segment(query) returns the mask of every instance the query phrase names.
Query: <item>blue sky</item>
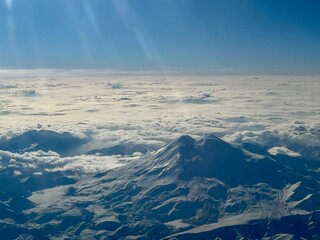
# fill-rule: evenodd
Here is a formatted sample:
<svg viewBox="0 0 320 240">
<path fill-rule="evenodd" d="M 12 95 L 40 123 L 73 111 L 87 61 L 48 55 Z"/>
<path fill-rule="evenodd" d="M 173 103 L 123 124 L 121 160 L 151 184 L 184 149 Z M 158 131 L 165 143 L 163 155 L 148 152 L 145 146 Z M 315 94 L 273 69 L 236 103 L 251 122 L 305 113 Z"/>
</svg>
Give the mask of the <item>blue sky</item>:
<svg viewBox="0 0 320 240">
<path fill-rule="evenodd" d="M 104 68 L 140 70 L 173 70 L 207 72 L 229 74 L 245 73 L 280 74 L 320 74 L 320 62 L 320 1 L 315 0 L 159 0 L 14 0 L 0 0 L 0 68 Z"/>
</svg>

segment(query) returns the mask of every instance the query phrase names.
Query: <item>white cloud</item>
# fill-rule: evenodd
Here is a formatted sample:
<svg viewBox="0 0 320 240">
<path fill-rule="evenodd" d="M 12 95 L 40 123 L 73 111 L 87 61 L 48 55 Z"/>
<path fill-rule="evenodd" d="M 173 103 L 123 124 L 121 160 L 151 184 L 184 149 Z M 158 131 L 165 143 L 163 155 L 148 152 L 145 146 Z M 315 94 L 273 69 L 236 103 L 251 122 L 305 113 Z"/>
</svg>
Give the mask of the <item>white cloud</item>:
<svg viewBox="0 0 320 240">
<path fill-rule="evenodd" d="M 39 175 L 43 174 L 38 170 L 55 171 L 65 171 L 70 170 L 77 171 L 85 173 L 91 173 L 102 172 L 122 165 L 126 162 L 136 159 L 140 157 L 140 155 L 136 154 L 132 157 L 128 156 L 122 156 L 114 155 L 110 156 L 88 155 L 81 155 L 70 157 L 60 157 L 60 155 L 52 151 L 45 152 L 40 150 L 39 151 L 20 153 L 12 153 L 8 151 L 0 151 L 1 160 L 7 159 L 9 167 L 16 169 L 15 171 L 32 170 L 35 175 Z M 21 174 L 15 173 L 16 177 Z"/>
<path fill-rule="evenodd" d="M 283 147 L 274 147 L 268 150 L 269 153 L 273 155 L 282 154 L 287 155 L 293 157 L 299 157 L 300 155 L 300 154 L 290 150 L 288 148 L 281 146 Z"/>
<path fill-rule="evenodd" d="M 18 176 L 22 174 L 20 171 L 16 171 L 15 169 L 14 174 L 14 176 Z"/>
<path fill-rule="evenodd" d="M 48 169 L 48 170 L 53 171 L 62 171 L 71 170 L 83 172 L 88 173 L 93 173 L 106 171 L 113 168 L 123 165 L 123 163 L 126 159 L 128 161 L 132 159 L 133 158 L 128 158 L 117 156 L 107 156 L 87 155 L 81 155 L 79 156 L 63 158 L 58 159 L 54 164 L 56 167 Z"/>
<path fill-rule="evenodd" d="M 147 72 L 130 74 L 104 70 L 72 70 L 68 71 L 54 70 L 19 70 L 11 71 L 1 69 L 0 74 L 0 86 L 7 86 L 10 78 L 10 84 L 16 88 L 0 88 L 1 126 L 0 125 L 1 138 L 5 139 L 15 134 L 21 134 L 27 130 L 39 128 L 60 132 L 69 132 L 80 137 L 88 137 L 93 140 L 84 147 L 80 153 L 96 148 L 102 148 L 130 142 L 152 146 L 160 146 L 184 133 L 195 137 L 210 133 L 214 133 L 228 141 L 236 143 L 246 141 L 267 144 L 269 148 L 283 146 L 295 152 L 299 152 L 291 146 L 320 146 L 320 132 L 319 107 L 320 97 L 318 93 L 320 78 L 316 77 L 261 76 L 257 78 L 242 76 L 165 76 Z M 89 159 L 86 155 L 65 159 L 50 153 L 48 157 L 43 153 L 32 153 L 32 156 L 23 156 L 29 161 L 54 164 L 62 168 L 92 169 L 108 167 L 106 163 L 114 160 L 101 156 L 95 156 Z M 26 89 L 31 89 L 40 94 L 35 98 L 21 98 L 18 93 Z M 119 101 L 119 99 L 132 99 L 129 101 Z"/>
</svg>

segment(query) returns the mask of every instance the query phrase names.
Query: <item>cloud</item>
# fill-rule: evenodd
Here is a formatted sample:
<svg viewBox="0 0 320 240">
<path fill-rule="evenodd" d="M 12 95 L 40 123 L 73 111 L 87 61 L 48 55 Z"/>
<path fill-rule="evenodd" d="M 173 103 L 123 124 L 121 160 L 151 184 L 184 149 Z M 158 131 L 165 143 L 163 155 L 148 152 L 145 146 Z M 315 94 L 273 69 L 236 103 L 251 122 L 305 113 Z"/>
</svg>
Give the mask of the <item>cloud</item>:
<svg viewBox="0 0 320 240">
<path fill-rule="evenodd" d="M 274 147 L 270 149 L 269 148 L 268 152 L 273 155 L 283 154 L 286 155 L 293 157 L 297 157 L 301 156 L 300 154 L 290 150 L 288 148 L 284 147 Z"/>
<path fill-rule="evenodd" d="M 23 174 L 19 171 L 14 170 L 16 171 L 14 171 L 14 176 L 18 176 Z"/>
<path fill-rule="evenodd" d="M 48 170 L 53 171 L 65 171 L 69 170 L 82 172 L 87 173 L 92 173 L 103 172 L 122 165 L 127 161 L 132 160 L 132 158 L 116 156 L 108 156 L 88 155 L 82 155 L 78 156 L 62 158 L 58 159 L 54 164 L 57 166 Z"/>
<path fill-rule="evenodd" d="M 130 161 L 138 158 L 139 156 L 128 157 L 117 155 L 110 156 L 88 155 L 81 155 L 70 157 L 62 157 L 58 154 L 52 151 L 45 152 L 40 150 L 32 152 L 26 152 L 21 154 L 17 153 L 13 153 L 8 151 L 0 151 L 0 157 L 1 161 L 0 163 L 2 167 L 8 167 L 12 168 L 17 172 L 16 176 L 21 175 L 21 172 L 32 172 L 36 175 L 41 175 L 41 171 L 66 171 L 70 170 L 74 172 L 88 173 L 92 173 L 103 172 L 110 169 L 123 165 L 126 161 Z"/>
<path fill-rule="evenodd" d="M 19 70 L 11 71 L 1 69 L 0 74 L 0 86 L 4 86 L 0 101 L 2 123 L 0 127 L 1 139 L 9 138 L 37 128 L 54 131 L 60 133 L 66 132 L 83 139 L 90 139 L 75 155 L 69 159 L 55 156 L 34 156 L 36 160 L 44 158 L 42 162 L 53 160 L 55 168 L 81 169 L 84 163 L 82 171 L 93 171 L 101 168 L 108 169 L 106 162 L 111 162 L 116 159 L 103 156 L 89 156 L 81 155 L 87 151 L 131 144 L 145 146 L 150 149 L 155 149 L 184 134 L 188 134 L 194 137 L 200 137 L 208 133 L 213 133 L 232 143 L 251 142 L 258 143 L 271 149 L 275 147 L 284 147 L 304 156 L 313 147 L 314 154 L 320 146 L 319 97 L 318 91 L 319 77 L 260 76 L 256 79 L 244 76 L 167 76 L 148 72 L 131 74 L 106 70 Z M 31 90 L 31 97 L 38 93 L 37 97 L 21 98 L 21 93 L 26 90 Z M 10 78 L 10 85 L 6 80 Z M 31 147 L 31 143 L 24 148 Z"/>
</svg>

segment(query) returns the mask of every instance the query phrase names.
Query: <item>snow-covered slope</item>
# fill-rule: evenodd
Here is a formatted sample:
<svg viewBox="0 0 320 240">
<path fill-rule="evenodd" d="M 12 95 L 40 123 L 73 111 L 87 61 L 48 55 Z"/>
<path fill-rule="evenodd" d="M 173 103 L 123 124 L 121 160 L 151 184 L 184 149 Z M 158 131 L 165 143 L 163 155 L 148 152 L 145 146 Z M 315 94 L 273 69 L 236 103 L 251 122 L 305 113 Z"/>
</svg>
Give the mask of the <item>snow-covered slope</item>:
<svg viewBox="0 0 320 240">
<path fill-rule="evenodd" d="M 262 147 L 251 144 L 244 144 L 240 146 L 234 146 L 212 135 L 196 140 L 189 136 L 183 136 L 165 146 L 156 152 L 134 160 L 120 167 L 89 177 L 83 177 L 75 183 L 70 180 L 59 185 L 56 181 L 49 190 L 39 191 L 23 184 L 27 180 L 8 177 L 10 184 L 21 184 L 21 190 L 19 202 L 24 204 L 20 208 L 8 198 L 1 200 L 0 205 L 1 215 L 0 234 L 9 238 L 26 237 L 57 239 L 69 238 L 77 239 L 214 239 L 218 236 L 222 239 L 293 239 L 298 236 L 307 239 L 320 238 L 320 203 L 319 199 L 320 191 L 320 165 L 318 161 L 283 155 L 271 155 Z M 67 178 L 67 172 L 60 172 L 55 178 Z"/>
</svg>

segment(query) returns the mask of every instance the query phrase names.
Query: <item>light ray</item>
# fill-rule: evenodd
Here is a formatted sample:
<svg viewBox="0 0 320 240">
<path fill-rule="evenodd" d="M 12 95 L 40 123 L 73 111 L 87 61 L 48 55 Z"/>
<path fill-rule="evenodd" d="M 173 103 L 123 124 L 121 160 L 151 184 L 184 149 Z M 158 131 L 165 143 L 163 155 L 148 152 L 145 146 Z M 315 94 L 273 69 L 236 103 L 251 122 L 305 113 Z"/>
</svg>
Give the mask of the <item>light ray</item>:
<svg viewBox="0 0 320 240">
<path fill-rule="evenodd" d="M 126 25 L 132 30 L 143 53 L 147 61 L 156 63 L 159 68 L 161 69 L 165 69 L 164 66 L 165 65 L 156 47 L 154 42 L 152 42 L 147 33 L 143 25 L 139 19 L 139 18 L 135 13 L 126 0 L 113 0 L 113 2 L 117 10 L 119 15 L 123 20 Z"/>
<path fill-rule="evenodd" d="M 100 31 L 100 29 L 97 21 L 96 18 L 95 14 L 92 8 L 92 6 L 90 2 L 91 1 L 85 0 L 82 1 L 85 12 L 91 26 L 95 31 L 99 33 Z"/>
</svg>

